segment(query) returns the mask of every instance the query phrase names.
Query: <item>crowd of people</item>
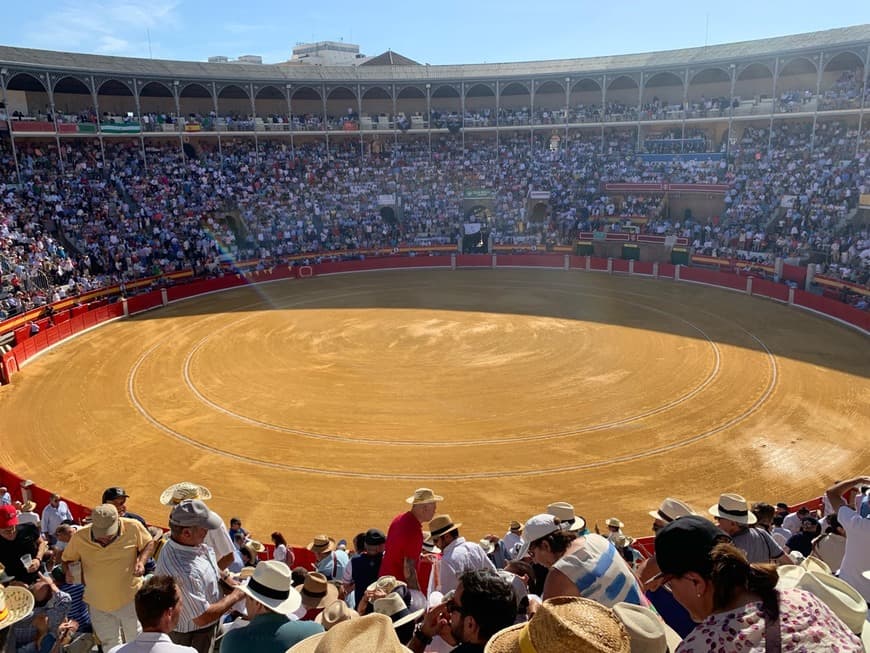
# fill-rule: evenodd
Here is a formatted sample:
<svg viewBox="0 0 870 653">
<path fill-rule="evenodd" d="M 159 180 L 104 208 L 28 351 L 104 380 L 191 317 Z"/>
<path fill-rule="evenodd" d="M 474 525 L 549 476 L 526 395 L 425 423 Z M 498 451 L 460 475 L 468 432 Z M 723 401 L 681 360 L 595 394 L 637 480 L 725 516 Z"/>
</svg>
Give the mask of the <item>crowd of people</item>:
<svg viewBox="0 0 870 653">
<path fill-rule="evenodd" d="M 726 157 L 687 156 L 651 160 L 639 153 L 636 129 L 607 129 L 603 134 L 576 133 L 566 143 L 518 134 L 494 142 L 451 134 L 431 139 L 411 137 L 361 144 L 357 141 L 288 143 L 283 141 L 211 140 L 181 149 L 176 142 L 63 140 L 59 143 L 17 140 L 17 168 L 8 139 L 0 142 L 0 318 L 93 288 L 188 269 L 200 274 L 213 272 L 226 260 L 270 259 L 329 252 L 337 255 L 359 249 L 455 245 L 463 232 L 463 223 L 481 219 L 468 216 L 464 193 L 469 189 L 490 195 L 482 218 L 497 244 L 573 245 L 580 232 L 630 228 L 650 233 L 686 237 L 699 253 L 735 257 L 754 255 L 818 261 L 824 273 L 865 286 L 870 276 L 870 240 L 867 228 L 853 222 L 860 194 L 868 192 L 867 158 L 870 142 L 866 134 L 859 144 L 857 129 L 837 122 L 777 122 L 773 128 L 745 127 Z M 721 214 L 669 216 L 662 194 L 606 194 L 601 185 L 609 182 L 727 184 Z M 692 150 L 705 141 L 702 132 L 664 132 L 648 144 L 663 151 Z M 528 200 L 530 191 L 549 192 L 546 216 L 533 219 Z"/>
<path fill-rule="evenodd" d="M 860 476 L 834 483 L 815 504 L 791 510 L 785 503 L 750 502 L 728 491 L 704 511 L 670 497 L 650 509 L 653 551 L 625 531 L 625 524 L 615 516 L 592 528 L 569 501 L 554 501 L 530 517 L 505 523 L 505 535 L 467 536 L 471 528 L 438 509 L 444 498 L 430 488 L 417 488 L 394 518 L 371 516 L 371 527 L 347 541 L 325 532 L 305 546 L 306 562 L 300 565 L 280 531 L 273 532 L 270 552 L 243 527 L 243 519 L 235 515 L 228 523 L 207 505 L 213 494 L 202 484 L 179 481 L 158 497 L 167 510 L 168 530 L 147 524 L 127 507 L 129 496 L 121 487 L 106 488 L 98 505 L 79 521 L 57 493 L 42 507 L 31 500 L 30 481 L 0 491 L 0 651 L 86 652 L 97 646 L 114 653 L 159 652 L 345 652 L 423 651 L 559 653 L 565 651 L 687 653 L 771 651 L 774 640 L 782 651 L 863 651 L 870 642 L 870 476 Z"/>
</svg>

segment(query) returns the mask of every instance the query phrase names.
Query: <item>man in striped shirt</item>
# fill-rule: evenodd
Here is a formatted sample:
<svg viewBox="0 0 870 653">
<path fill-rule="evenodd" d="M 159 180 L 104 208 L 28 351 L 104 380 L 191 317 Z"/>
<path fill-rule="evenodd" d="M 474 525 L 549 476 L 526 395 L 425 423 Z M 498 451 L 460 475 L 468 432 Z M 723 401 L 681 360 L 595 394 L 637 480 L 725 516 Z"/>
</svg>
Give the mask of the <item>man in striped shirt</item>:
<svg viewBox="0 0 870 653">
<path fill-rule="evenodd" d="M 221 521 L 201 500 L 185 500 L 174 506 L 170 515 L 170 537 L 164 545 L 158 558 L 155 574 L 172 576 L 180 588 L 182 601 L 181 615 L 170 637 L 174 643 L 193 647 L 200 653 L 208 653 L 212 646 L 216 626 L 221 616 L 246 595 L 237 587 L 222 597 L 220 582 L 225 573 L 219 571 L 213 550 L 204 543 L 208 532 L 220 527 Z M 225 583 L 232 583 L 231 579 L 224 577 Z"/>
</svg>

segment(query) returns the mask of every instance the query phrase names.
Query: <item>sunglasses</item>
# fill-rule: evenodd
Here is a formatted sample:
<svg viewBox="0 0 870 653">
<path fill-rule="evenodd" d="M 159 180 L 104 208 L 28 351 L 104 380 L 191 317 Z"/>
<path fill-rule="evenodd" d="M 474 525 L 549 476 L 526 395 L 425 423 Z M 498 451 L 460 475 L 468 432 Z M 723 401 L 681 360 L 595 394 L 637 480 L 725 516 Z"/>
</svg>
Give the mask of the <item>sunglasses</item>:
<svg viewBox="0 0 870 653">
<path fill-rule="evenodd" d="M 446 602 L 446 607 L 450 613 L 456 612 L 460 614 L 460 616 L 467 616 L 467 613 L 463 607 L 456 603 L 454 599 L 452 598 Z"/>
</svg>

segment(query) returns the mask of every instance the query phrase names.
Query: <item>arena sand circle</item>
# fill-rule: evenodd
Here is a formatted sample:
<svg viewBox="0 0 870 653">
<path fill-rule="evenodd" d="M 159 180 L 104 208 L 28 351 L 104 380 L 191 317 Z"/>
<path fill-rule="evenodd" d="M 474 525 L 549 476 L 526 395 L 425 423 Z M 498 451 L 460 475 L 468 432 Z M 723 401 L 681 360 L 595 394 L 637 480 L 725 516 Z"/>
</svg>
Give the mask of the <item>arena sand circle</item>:
<svg viewBox="0 0 870 653">
<path fill-rule="evenodd" d="M 798 501 L 817 494 L 833 480 L 870 469 L 870 348 L 866 336 L 814 315 L 767 300 L 691 284 L 572 271 L 462 270 L 365 273 L 265 284 L 197 298 L 104 326 L 55 348 L 24 368 L 13 385 L 0 389 L 1 464 L 84 504 L 96 504 L 103 487 L 122 484 L 130 494 L 129 508 L 162 525 L 167 513 L 157 500 L 161 489 L 178 480 L 200 481 L 215 494 L 211 506 L 225 517 L 238 515 L 259 539 L 278 529 L 299 545 L 319 531 L 344 538 L 371 526 L 385 528 L 415 488 L 427 485 L 446 497 L 440 509 L 465 524 L 468 537 L 504 532 L 510 519 L 524 519 L 554 500 L 570 500 L 592 525 L 616 514 L 636 536 L 650 533 L 647 513 L 666 496 L 681 497 L 703 511 L 725 490 L 754 499 Z"/>
</svg>

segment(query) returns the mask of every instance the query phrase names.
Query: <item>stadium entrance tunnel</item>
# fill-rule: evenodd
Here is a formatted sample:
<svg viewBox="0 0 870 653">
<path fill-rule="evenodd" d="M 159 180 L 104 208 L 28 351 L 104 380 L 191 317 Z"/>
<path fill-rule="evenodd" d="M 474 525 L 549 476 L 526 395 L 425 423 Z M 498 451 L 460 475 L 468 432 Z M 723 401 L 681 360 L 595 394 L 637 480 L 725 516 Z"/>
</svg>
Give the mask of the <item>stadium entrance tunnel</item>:
<svg viewBox="0 0 870 653">
<path fill-rule="evenodd" d="M 542 223 L 548 221 L 549 211 L 549 205 L 544 202 L 539 202 L 531 203 L 530 201 L 527 215 L 529 222 L 538 223 Z"/>
<path fill-rule="evenodd" d="M 183 149 L 185 156 L 189 160 L 198 160 L 198 153 L 195 147 L 189 142 L 185 142 L 183 145 Z"/>
</svg>

